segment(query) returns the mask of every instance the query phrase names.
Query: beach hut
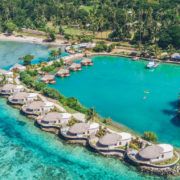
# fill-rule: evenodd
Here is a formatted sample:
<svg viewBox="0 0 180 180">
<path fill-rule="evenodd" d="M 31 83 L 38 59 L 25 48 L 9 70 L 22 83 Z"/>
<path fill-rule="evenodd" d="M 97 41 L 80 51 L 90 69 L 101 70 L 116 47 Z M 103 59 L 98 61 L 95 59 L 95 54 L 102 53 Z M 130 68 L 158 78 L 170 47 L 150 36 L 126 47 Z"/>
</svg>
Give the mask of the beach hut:
<svg viewBox="0 0 180 180">
<path fill-rule="evenodd" d="M 99 138 L 98 145 L 102 147 L 111 148 L 120 146 L 124 146 L 130 143 L 130 142 L 132 138 L 131 134 L 123 132 L 121 133 L 109 133 L 105 135 L 101 138 L 100 139 Z"/>
<path fill-rule="evenodd" d="M 26 114 L 33 115 L 41 115 L 49 112 L 54 108 L 54 104 L 51 102 L 45 101 L 47 102 L 39 101 L 34 101 L 29 104 L 25 105 L 22 107 L 22 111 Z"/>
<path fill-rule="evenodd" d="M 26 67 L 22 65 L 17 63 L 18 64 L 16 64 L 9 69 L 12 71 L 17 71 L 21 72 L 26 70 Z"/>
<path fill-rule="evenodd" d="M 85 66 L 92 66 L 93 64 L 92 60 L 88 58 L 84 58 L 81 62 L 82 65 Z"/>
<path fill-rule="evenodd" d="M 38 97 L 36 93 L 19 92 L 18 92 L 16 93 L 15 93 L 11 96 L 8 98 L 8 101 L 13 104 L 19 104 L 21 105 L 26 103 L 31 102 L 35 100 L 37 100 Z"/>
<path fill-rule="evenodd" d="M 62 77 L 66 77 L 70 76 L 70 73 L 68 69 L 64 69 L 63 68 L 59 69 L 59 70 L 56 75 Z"/>
<path fill-rule="evenodd" d="M 138 152 L 137 156 L 139 160 L 144 161 L 155 162 L 159 162 L 167 160 L 173 158 L 174 154 L 173 146 L 172 146 L 168 144 L 157 144 L 159 145 L 154 145 L 148 146 Z"/>
<path fill-rule="evenodd" d="M 42 119 L 38 120 L 38 124 L 43 127 L 60 127 L 62 125 L 66 125 L 68 123 L 72 116 L 70 113 L 63 113 L 55 112 L 51 112 L 49 113 L 41 118 Z"/>
<path fill-rule="evenodd" d="M 50 74 L 48 74 L 44 75 L 41 79 L 41 81 L 42 81 L 47 84 L 54 84 L 55 82 L 55 76 Z"/>
<path fill-rule="evenodd" d="M 81 64 L 76 63 L 72 63 L 69 67 L 69 70 L 76 71 L 80 71 L 81 69 Z"/>
<path fill-rule="evenodd" d="M 20 85 L 10 84 L 5 84 L 0 90 L 0 94 L 5 95 L 10 95 L 14 93 L 23 92 L 25 90 L 24 86 Z"/>
</svg>

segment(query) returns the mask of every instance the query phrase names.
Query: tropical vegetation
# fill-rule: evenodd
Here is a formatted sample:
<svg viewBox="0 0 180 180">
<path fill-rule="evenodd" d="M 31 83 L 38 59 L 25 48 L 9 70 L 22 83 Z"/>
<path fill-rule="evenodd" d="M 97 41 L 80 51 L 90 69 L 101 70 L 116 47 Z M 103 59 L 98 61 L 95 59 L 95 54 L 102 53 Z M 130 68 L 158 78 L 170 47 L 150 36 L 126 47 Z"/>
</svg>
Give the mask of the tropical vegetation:
<svg viewBox="0 0 180 180">
<path fill-rule="evenodd" d="M 176 49 L 180 48 L 180 27 L 179 22 L 180 18 L 179 14 L 180 8 L 179 0 L 125 0 L 52 0 L 35 0 L 37 1 L 31 0 L 26 1 L 22 0 L 1 0 L 0 7 L 0 31 L 4 32 L 13 33 L 13 31 L 30 28 L 47 32 L 49 37 L 53 42 L 56 38 L 56 34 L 65 35 L 66 38 L 72 38 L 74 30 L 80 31 L 79 38 L 84 39 L 84 41 L 92 41 L 92 36 L 96 33 L 100 33 L 101 37 L 105 31 L 106 39 L 113 41 L 126 41 L 137 44 L 140 47 L 147 44 L 150 45 L 154 44 L 164 49 L 171 45 Z M 65 27 L 69 27 L 69 32 L 67 32 Z M 83 33 L 79 30 L 84 30 Z"/>
</svg>

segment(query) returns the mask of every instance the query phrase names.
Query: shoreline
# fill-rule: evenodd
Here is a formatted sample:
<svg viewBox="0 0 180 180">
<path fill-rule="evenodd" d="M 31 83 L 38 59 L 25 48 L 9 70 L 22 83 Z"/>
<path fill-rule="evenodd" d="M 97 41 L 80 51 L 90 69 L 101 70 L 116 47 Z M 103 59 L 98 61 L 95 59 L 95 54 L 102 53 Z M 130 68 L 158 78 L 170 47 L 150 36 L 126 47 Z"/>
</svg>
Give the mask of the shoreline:
<svg viewBox="0 0 180 180">
<path fill-rule="evenodd" d="M 42 45 L 49 46 L 65 46 L 69 44 L 65 44 L 63 40 L 57 40 L 54 42 L 45 42 L 43 38 L 30 36 L 20 35 L 11 35 L 9 36 L 1 33 L 0 36 L 0 41 L 14 42 L 29 43 Z"/>
<path fill-rule="evenodd" d="M 91 53 L 87 54 L 89 53 L 85 54 L 88 56 L 86 57 L 102 56 L 107 56 L 122 57 L 131 58 L 132 59 L 133 57 L 134 56 L 130 56 L 121 54 L 107 53 Z M 167 64 L 173 64 L 180 65 L 180 62 L 176 61 L 172 61 L 168 60 L 167 61 L 156 59 L 154 61 Z M 149 61 L 149 59 L 147 58 L 142 58 L 144 57 L 140 58 L 139 60 L 133 60 L 134 61 L 140 61 L 144 60 L 145 61 Z"/>
</svg>

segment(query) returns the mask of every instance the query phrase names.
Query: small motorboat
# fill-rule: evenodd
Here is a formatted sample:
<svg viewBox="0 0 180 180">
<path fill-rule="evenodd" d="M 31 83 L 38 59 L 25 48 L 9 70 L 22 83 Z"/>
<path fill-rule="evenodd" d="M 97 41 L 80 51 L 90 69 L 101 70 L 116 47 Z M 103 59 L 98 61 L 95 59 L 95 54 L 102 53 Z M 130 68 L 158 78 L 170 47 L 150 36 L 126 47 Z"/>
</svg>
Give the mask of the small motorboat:
<svg viewBox="0 0 180 180">
<path fill-rule="evenodd" d="M 150 61 L 147 65 L 146 67 L 149 69 L 155 68 L 158 67 L 159 63 L 157 63 L 154 61 Z"/>
</svg>

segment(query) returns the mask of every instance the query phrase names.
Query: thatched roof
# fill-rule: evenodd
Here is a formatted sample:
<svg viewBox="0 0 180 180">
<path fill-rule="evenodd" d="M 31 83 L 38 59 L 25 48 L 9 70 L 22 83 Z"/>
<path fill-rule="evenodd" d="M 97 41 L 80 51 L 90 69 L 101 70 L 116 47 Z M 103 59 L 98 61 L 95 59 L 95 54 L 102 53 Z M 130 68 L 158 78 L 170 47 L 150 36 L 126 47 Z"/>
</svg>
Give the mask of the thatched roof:
<svg viewBox="0 0 180 180">
<path fill-rule="evenodd" d="M 163 148 L 157 145 L 153 145 L 149 146 L 143 149 L 139 152 L 139 156 L 142 158 L 147 159 L 154 159 L 159 157 L 163 152 Z"/>
<path fill-rule="evenodd" d="M 119 134 L 113 133 L 109 134 L 107 134 L 101 138 L 99 140 L 99 144 L 106 146 L 114 145 L 118 143 L 122 138 Z"/>
<path fill-rule="evenodd" d="M 71 127 L 69 128 L 68 133 L 73 134 L 82 134 L 86 132 L 86 130 L 87 132 L 89 128 L 89 124 L 85 123 L 77 123 L 75 124 Z"/>
<path fill-rule="evenodd" d="M 12 95 L 12 99 L 22 99 L 27 98 L 29 94 L 25 92 L 20 92 L 16 93 Z"/>
<path fill-rule="evenodd" d="M 70 119 L 71 118 L 71 114 L 67 113 L 61 113 L 55 112 L 51 112 L 49 113 L 42 118 L 44 121 L 49 121 L 47 122 L 54 121 L 61 121 L 63 119 Z"/>
</svg>

